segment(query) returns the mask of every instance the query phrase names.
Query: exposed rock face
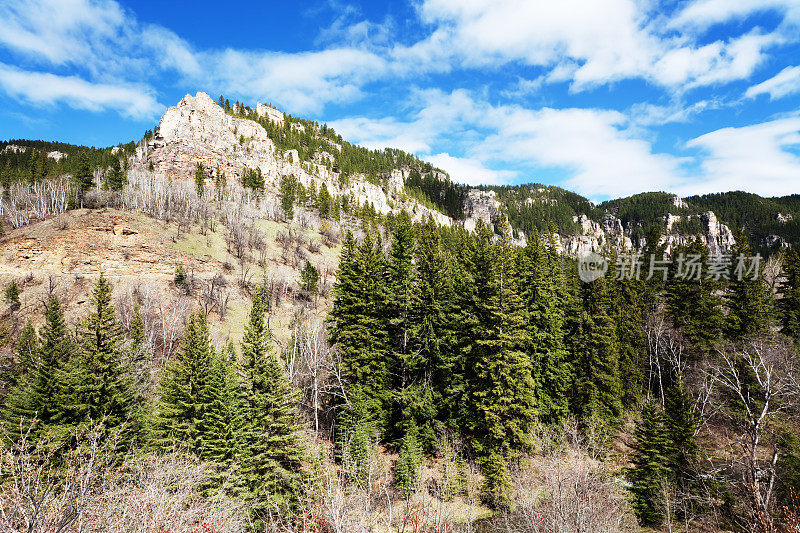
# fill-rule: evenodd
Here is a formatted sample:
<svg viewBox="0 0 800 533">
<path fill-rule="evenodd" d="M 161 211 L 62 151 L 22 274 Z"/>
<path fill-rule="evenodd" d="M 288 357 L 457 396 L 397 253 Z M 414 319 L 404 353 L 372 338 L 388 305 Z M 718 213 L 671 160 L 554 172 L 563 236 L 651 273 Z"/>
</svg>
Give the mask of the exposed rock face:
<svg viewBox="0 0 800 533">
<path fill-rule="evenodd" d="M 672 205 L 679 208 L 684 209 L 689 207 L 687 203 L 681 198 L 677 196 L 673 196 L 671 199 Z"/>
<path fill-rule="evenodd" d="M 47 153 L 47 157 L 56 161 L 56 162 L 67 156 L 68 155 L 59 151 L 52 151 Z M 113 150 L 112 148 L 112 153 L 116 153 Z M 118 151 L 118 147 L 113 147 L 117 148 Z"/>
<path fill-rule="evenodd" d="M 256 113 L 261 116 L 267 118 L 271 121 L 281 126 L 283 126 L 285 120 L 285 116 L 282 112 L 275 108 L 262 103 L 258 103 L 256 107 Z"/>
<path fill-rule="evenodd" d="M 340 187 L 339 173 L 328 168 L 334 157 L 324 150 L 316 153 L 313 161 L 301 161 L 297 150 L 279 151 L 261 124 L 229 115 L 204 92 L 195 96 L 187 95 L 174 107 L 169 108 L 161 118 L 157 133 L 147 146 L 138 148 L 133 164 L 146 169 L 151 162 L 155 171 L 176 180 L 193 179 L 198 163 L 204 166 L 207 179 L 215 177 L 218 172 L 225 172 L 227 179 L 240 180 L 245 169 L 261 169 L 268 193 L 277 194 L 281 177 L 291 175 L 298 179 L 304 186 L 326 184 L 329 192 L 336 195 L 352 195 L 361 205 L 369 201 L 377 212 L 384 214 L 406 208 L 415 220 L 420 220 L 431 214 L 440 224 L 452 225 L 451 218 L 412 201 L 404 200 L 400 197 L 408 171 L 395 169 L 387 177 L 387 190 L 368 181 L 362 176 L 351 176 L 347 187 Z M 281 125 L 285 120 L 284 113 L 260 103 L 256 112 Z M 342 149 L 335 143 L 330 143 L 333 150 Z"/>
<path fill-rule="evenodd" d="M 465 200 L 464 209 L 465 216 L 464 227 L 467 231 L 474 231 L 477 225 L 478 220 L 483 220 L 487 225 L 491 225 L 498 220 L 501 214 L 501 205 L 496 199 L 496 193 L 493 191 L 483 191 L 476 189 L 469 189 Z"/>
<path fill-rule="evenodd" d="M 785 214 L 778 213 L 776 217 L 776 220 L 781 223 L 785 223 L 789 222 L 793 220 L 793 216 L 790 214 L 783 215 Z"/>
</svg>

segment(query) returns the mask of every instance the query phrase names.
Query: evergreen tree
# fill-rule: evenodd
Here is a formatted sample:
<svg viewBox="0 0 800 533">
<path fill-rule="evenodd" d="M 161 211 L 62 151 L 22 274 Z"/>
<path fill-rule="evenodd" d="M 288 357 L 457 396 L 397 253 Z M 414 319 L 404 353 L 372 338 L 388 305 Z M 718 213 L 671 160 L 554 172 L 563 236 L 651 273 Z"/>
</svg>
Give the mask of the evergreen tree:
<svg viewBox="0 0 800 533">
<path fill-rule="evenodd" d="M 684 382 L 683 376 L 680 374 L 675 376 L 670 387 L 666 391 L 665 399 L 664 420 L 666 433 L 668 441 L 666 448 L 669 466 L 677 486 L 686 489 L 691 480 L 693 468 L 699 449 L 695 434 L 698 424 L 692 409 L 692 404 Z"/>
<path fill-rule="evenodd" d="M 318 294 L 319 274 L 317 268 L 313 266 L 310 261 L 306 261 L 305 265 L 301 272 L 301 291 L 306 298 L 310 299 L 314 297 Z"/>
<path fill-rule="evenodd" d="M 77 167 L 73 177 L 73 181 L 78 191 L 80 197 L 93 186 L 93 177 L 88 158 L 83 152 L 79 156 Z"/>
<path fill-rule="evenodd" d="M 212 425 L 210 411 L 219 391 L 213 390 L 214 351 L 210 341 L 208 325 L 204 313 L 191 315 L 185 331 L 185 337 L 175 357 L 165 364 L 158 390 L 158 399 L 152 421 L 152 443 L 158 447 L 167 447 L 174 444 L 184 446 L 190 452 L 202 457 L 211 438 L 208 433 Z"/>
<path fill-rule="evenodd" d="M 698 240 L 694 240 L 688 246 L 676 248 L 668 281 L 666 285 L 665 308 L 673 324 L 683 332 L 689 342 L 702 352 L 709 350 L 711 346 L 719 337 L 722 331 L 723 321 L 720 298 L 715 294 L 722 288 L 720 282 L 709 278 L 703 271 L 698 272 L 698 268 L 705 268 L 709 260 L 708 250 L 704 244 Z"/>
<path fill-rule="evenodd" d="M 269 335 L 264 316 L 267 308 L 266 294 L 259 291 L 254 299 L 242 344 L 242 369 L 244 390 L 243 396 L 245 427 L 243 438 L 245 453 L 243 472 L 249 498 L 254 499 L 254 512 L 257 517 L 276 506 L 283 510 L 295 509 L 297 503 L 303 473 L 302 469 L 305 458 L 305 448 L 300 431 L 295 406 L 297 399 L 285 375 L 276 355 L 269 345 Z"/>
<path fill-rule="evenodd" d="M 126 183 L 126 176 L 121 167 L 120 161 L 116 157 L 112 160 L 111 165 L 106 181 L 106 188 L 113 191 L 118 191 L 122 190 Z"/>
<path fill-rule="evenodd" d="M 435 418 L 452 428 L 458 427 L 457 417 L 458 405 L 464 394 L 463 367 L 455 340 L 454 332 L 459 316 L 456 305 L 452 278 L 453 268 L 442 248 L 440 232 L 432 218 L 428 218 L 418 229 L 414 266 L 416 280 L 411 318 L 413 324 L 412 336 L 415 340 L 412 357 L 408 358 L 415 381 L 414 387 L 415 393 L 406 397 L 412 401 L 407 404 L 406 420 L 413 414 L 419 431 L 418 440 L 425 450 L 432 451 L 436 439 Z"/>
<path fill-rule="evenodd" d="M 623 392 L 619 368 L 619 356 L 615 324 L 609 315 L 609 297 L 606 290 L 606 281 L 602 277 L 594 281 L 581 284 L 582 304 L 577 342 L 578 369 L 576 378 L 577 398 L 577 407 L 585 422 L 594 419 L 605 424 L 616 425 L 622 412 L 622 396 Z"/>
<path fill-rule="evenodd" d="M 473 445 L 481 461 L 485 478 L 485 495 L 488 502 L 497 508 L 508 508 L 511 502 L 507 462 L 514 452 L 529 449 L 531 445 L 529 431 L 535 418 L 535 390 L 532 374 L 531 357 L 523 351 L 529 344 L 524 307 L 517 288 L 517 249 L 511 245 L 509 227 L 501 222 L 501 240 L 498 246 L 493 246 L 491 229 L 480 223 L 476 230 L 476 245 L 473 253 L 472 274 L 476 287 L 476 298 L 473 308 L 478 316 L 478 324 L 470 357 L 470 400 L 473 411 L 471 428 L 476 438 Z"/>
<path fill-rule="evenodd" d="M 783 297 L 780 302 L 781 309 L 782 313 L 781 317 L 782 333 L 796 342 L 800 342 L 800 253 L 795 248 L 791 248 L 786 252 L 784 264 L 784 273 L 785 279 L 781 286 Z"/>
<path fill-rule="evenodd" d="M 9 306 L 11 311 L 15 311 L 21 306 L 19 295 L 20 297 L 20 293 L 18 285 L 15 280 L 12 280 L 7 287 L 5 291 L 5 299 Z"/>
<path fill-rule="evenodd" d="M 634 431 L 635 442 L 631 461 L 632 465 L 628 474 L 631 484 L 630 490 L 633 496 L 632 504 L 640 523 L 645 526 L 655 526 L 660 525 L 664 518 L 663 495 L 663 488 L 669 481 L 668 458 L 665 452 L 667 445 L 667 439 L 664 423 L 664 414 L 660 406 L 654 401 L 648 401 L 643 408 L 641 418 Z"/>
<path fill-rule="evenodd" d="M 394 399 L 395 411 L 391 425 L 397 436 L 405 434 L 409 424 L 416 425 L 417 405 L 426 389 L 425 376 L 416 375 L 419 368 L 425 364 L 416 357 L 416 334 L 413 314 L 416 301 L 416 276 L 413 266 L 414 249 L 415 245 L 411 219 L 407 212 L 402 211 L 393 222 L 392 231 L 392 246 L 387 267 L 386 311 L 388 318 L 388 337 L 390 345 L 390 374 L 395 377 L 391 388 L 397 392 Z"/>
<path fill-rule="evenodd" d="M 202 164 L 198 163 L 196 167 L 195 176 L 195 184 L 197 195 L 201 197 L 203 196 L 205 189 L 205 172 Z"/>
<path fill-rule="evenodd" d="M 354 406 L 364 407 L 357 412 L 369 413 L 380 434 L 386 434 L 391 398 L 388 363 L 389 354 L 386 307 L 385 261 L 380 240 L 368 232 L 360 246 L 356 246 L 352 235 L 348 232 L 342 252 L 336 286 L 334 290 L 335 300 L 329 316 L 331 320 L 331 340 L 341 353 L 348 384 L 349 403 Z"/>
<path fill-rule="evenodd" d="M 423 450 L 417 438 L 417 431 L 415 426 L 411 425 L 402 441 L 396 466 L 395 467 L 395 481 L 398 488 L 407 499 L 415 492 L 419 484 L 420 472 L 424 459 Z"/>
<path fill-rule="evenodd" d="M 282 176 L 280 183 L 280 189 L 281 207 L 287 220 L 292 220 L 294 215 L 294 207 L 297 196 L 297 180 L 292 176 Z"/>
<path fill-rule="evenodd" d="M 131 427 L 137 424 L 132 418 L 133 388 L 127 366 L 123 360 L 121 330 L 116 320 L 114 307 L 111 301 L 111 287 L 105 277 L 101 274 L 94 286 L 91 299 L 92 308 L 84 323 L 81 335 L 81 356 L 73 359 L 64 367 L 59 402 L 65 411 L 62 423 L 74 426 L 90 421 L 95 423 L 104 420 L 105 427 L 111 429 L 116 428 L 127 422 Z"/>
<path fill-rule="evenodd" d="M 736 244 L 732 252 L 731 274 L 728 290 L 726 296 L 726 305 L 728 311 L 726 328 L 729 336 L 733 338 L 740 338 L 752 335 L 769 333 L 773 318 L 772 307 L 772 298 L 763 276 L 763 268 L 759 267 L 758 272 L 747 272 L 753 253 L 745 236 L 738 231 L 735 238 Z"/>
<path fill-rule="evenodd" d="M 45 323 L 39 332 L 39 346 L 35 353 L 34 365 L 23 377 L 9 395 L 4 418 L 10 435 L 18 437 L 21 426 L 24 432 L 36 417 L 36 425 L 32 431 L 34 439 L 46 431 L 51 429 L 61 420 L 62 408 L 57 403 L 57 397 L 62 388 L 60 371 L 69 359 L 73 350 L 73 343 L 69 336 L 58 299 L 51 294 L 45 309 Z"/>
<path fill-rule="evenodd" d="M 564 313 L 558 294 L 558 286 L 563 282 L 559 259 L 555 251 L 548 250 L 537 234 L 533 234 L 527 244 L 521 257 L 520 274 L 521 295 L 524 301 L 528 317 L 528 332 L 531 343 L 528 349 L 532 359 L 533 376 L 537 394 L 536 402 L 540 420 L 545 423 L 557 423 L 570 414 L 566 394 L 570 375 L 570 371 L 563 337 Z"/>
</svg>

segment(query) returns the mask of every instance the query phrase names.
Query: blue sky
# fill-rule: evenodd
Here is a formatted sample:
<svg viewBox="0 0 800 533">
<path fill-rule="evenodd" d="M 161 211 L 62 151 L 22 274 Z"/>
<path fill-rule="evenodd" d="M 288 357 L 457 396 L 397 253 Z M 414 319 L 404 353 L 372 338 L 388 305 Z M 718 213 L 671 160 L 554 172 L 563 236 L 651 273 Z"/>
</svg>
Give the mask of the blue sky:
<svg viewBox="0 0 800 533">
<path fill-rule="evenodd" d="M 561 0 L 425 0 L 378 2 L 177 2 L 89 0 L 0 0 L 0 139 L 35 138 L 101 146 L 136 140 L 185 94 L 202 91 L 248 102 L 270 102 L 289 113 L 331 124 L 348 140 L 372 147 L 402 147 L 447 170 L 455 180 L 472 184 L 540 182 L 560 185 L 598 200 L 656 189 L 688 194 L 742 189 L 765 195 L 800 193 L 800 0 Z"/>
</svg>

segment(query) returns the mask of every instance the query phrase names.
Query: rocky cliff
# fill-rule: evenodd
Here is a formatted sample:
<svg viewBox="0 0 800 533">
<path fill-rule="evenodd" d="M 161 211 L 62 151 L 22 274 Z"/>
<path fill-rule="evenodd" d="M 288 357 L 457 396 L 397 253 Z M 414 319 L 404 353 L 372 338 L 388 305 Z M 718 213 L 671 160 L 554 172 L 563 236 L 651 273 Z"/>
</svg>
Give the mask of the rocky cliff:
<svg viewBox="0 0 800 533">
<path fill-rule="evenodd" d="M 297 150 L 280 150 L 263 126 L 255 121 L 229 114 L 206 94 L 201 92 L 195 96 L 187 95 L 175 106 L 167 109 L 152 137 L 140 145 L 132 164 L 141 169 L 152 168 L 156 172 L 175 180 L 194 179 L 198 163 L 203 166 L 206 179 L 212 183 L 219 173 L 224 173 L 228 179 L 239 181 L 247 169 L 259 169 L 264 177 L 266 194 L 277 195 L 281 177 L 294 176 L 305 186 L 325 184 L 332 195 L 347 195 L 359 204 L 370 203 L 378 213 L 385 214 L 406 209 L 415 221 L 431 216 L 441 225 L 461 224 L 472 232 L 480 219 L 490 225 L 495 224 L 505 213 L 504 205 L 494 190 L 467 189 L 463 197 L 464 219 L 456 221 L 440 212 L 409 197 L 405 190 L 405 182 L 409 175 L 410 168 L 396 168 L 382 175 L 380 186 L 358 174 L 349 176 L 344 181 L 336 167 L 334 153 L 341 152 L 341 145 L 320 135 L 330 145 L 330 150 L 317 150 L 309 160 L 301 160 Z M 633 250 L 642 241 L 631 239 L 635 228 L 625 226 L 613 213 L 593 217 L 583 214 L 572 217 L 578 232 L 560 235 L 562 250 L 571 255 L 611 247 L 621 250 Z M 719 221 L 713 212 L 685 216 L 698 217 L 704 230 L 698 235 L 686 235 L 674 230 L 683 218 L 679 215 L 667 214 L 663 220 L 668 233 L 662 238 L 669 249 L 698 237 L 715 253 L 728 251 L 734 242 L 730 229 Z M 255 109 L 256 114 L 282 127 L 288 117 L 272 106 L 259 103 Z M 546 198 L 545 188 L 538 188 L 536 201 L 556 204 L 558 200 Z M 682 209 L 689 207 L 684 200 L 674 196 L 672 206 Z M 307 132 L 307 126 L 291 121 L 292 130 Z M 525 245 L 524 232 L 516 232 L 516 244 Z M 439 180 L 447 180 L 447 176 L 434 171 Z M 531 205 L 535 198 L 526 198 L 525 205 Z"/>
<path fill-rule="evenodd" d="M 363 175 L 349 176 L 346 184 L 342 185 L 339 172 L 329 168 L 328 162 L 333 156 L 328 152 L 317 152 L 312 161 L 301 161 L 296 150 L 279 150 L 262 125 L 254 121 L 233 116 L 227 113 L 206 94 L 201 92 L 195 96 L 187 95 L 175 106 L 168 108 L 162 117 L 154 136 L 138 148 L 133 166 L 144 169 L 153 167 L 154 171 L 175 180 L 194 179 L 197 165 L 202 165 L 207 180 L 213 181 L 219 173 L 224 173 L 227 179 L 240 181 L 246 169 L 259 169 L 264 177 L 267 194 L 277 194 L 280 180 L 283 176 L 294 176 L 305 186 L 325 184 L 332 195 L 348 195 L 361 204 L 371 203 L 377 212 L 384 214 L 406 209 L 416 221 L 430 215 L 440 224 L 452 225 L 452 219 L 415 201 L 406 198 L 403 189 L 408 169 L 394 169 L 384 177 L 386 185 L 382 187 L 368 181 Z M 285 117 L 280 111 L 264 104 L 257 104 L 257 113 L 278 124 L 284 124 Z M 332 151 L 337 149 L 336 143 L 330 143 Z"/>
</svg>

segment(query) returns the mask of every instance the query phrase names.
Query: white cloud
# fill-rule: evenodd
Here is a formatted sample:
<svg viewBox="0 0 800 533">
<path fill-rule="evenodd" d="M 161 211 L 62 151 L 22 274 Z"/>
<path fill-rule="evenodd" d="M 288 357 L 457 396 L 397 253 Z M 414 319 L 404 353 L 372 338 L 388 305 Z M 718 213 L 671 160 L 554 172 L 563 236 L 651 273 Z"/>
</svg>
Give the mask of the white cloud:
<svg viewBox="0 0 800 533">
<path fill-rule="evenodd" d="M 0 87 L 12 97 L 38 105 L 51 105 L 59 103 L 65 103 L 73 107 L 93 111 L 114 110 L 124 115 L 139 119 L 152 119 L 163 108 L 147 89 L 126 85 L 92 83 L 75 76 L 59 76 L 48 73 L 26 71 L 0 63 Z"/>
<path fill-rule="evenodd" d="M 676 191 L 685 194 L 735 190 L 742 190 L 767 196 L 795 194 L 800 180 L 800 157 L 789 149 L 800 147 L 800 117 L 795 116 L 747 126 L 723 128 L 693 139 L 687 143 L 687 147 L 702 150 L 701 163 L 702 177 L 697 182 L 686 184 Z"/>
<path fill-rule="evenodd" d="M 704 28 L 715 24 L 743 18 L 753 13 L 771 10 L 778 10 L 784 12 L 786 19 L 791 22 L 800 22 L 800 4 L 795 0 L 694 0 L 684 7 L 670 22 L 670 27 L 689 27 Z"/>
<path fill-rule="evenodd" d="M 454 157 L 446 153 L 441 153 L 433 155 L 424 156 L 424 159 L 436 167 L 444 170 L 450 174 L 451 178 L 458 182 L 470 185 L 491 184 L 505 184 L 517 176 L 517 172 L 505 170 L 493 170 L 485 167 L 483 163 L 475 159 Z"/>
<path fill-rule="evenodd" d="M 549 82 L 571 81 L 571 90 L 575 92 L 625 79 L 641 78 L 676 91 L 748 78 L 765 59 L 765 51 L 787 39 L 786 32 L 763 33 L 756 31 L 709 43 L 698 44 L 698 36 L 691 28 L 676 32 L 676 23 L 668 30 L 667 23 L 653 11 L 656 3 L 633 0 L 571 0 L 559 2 L 534 2 L 527 0 L 474 0 L 470 2 L 452 2 L 448 0 L 426 0 L 418 7 L 421 19 L 437 28 L 429 38 L 406 49 L 395 50 L 395 56 L 407 61 L 415 60 L 415 67 L 423 70 L 438 68 L 445 62 L 463 67 L 497 68 L 501 65 L 515 62 L 550 69 L 543 79 Z M 767 7 L 776 10 L 789 2 L 773 0 Z"/>
<path fill-rule="evenodd" d="M 761 94 L 769 94 L 771 100 L 778 99 L 795 93 L 800 92 L 800 66 L 787 67 L 775 76 L 749 88 L 744 95 L 749 98 L 754 98 Z"/>
</svg>

